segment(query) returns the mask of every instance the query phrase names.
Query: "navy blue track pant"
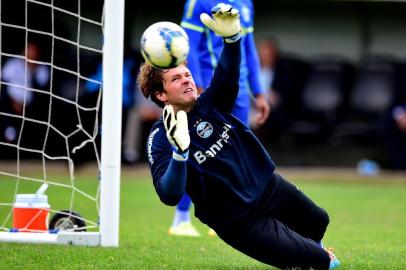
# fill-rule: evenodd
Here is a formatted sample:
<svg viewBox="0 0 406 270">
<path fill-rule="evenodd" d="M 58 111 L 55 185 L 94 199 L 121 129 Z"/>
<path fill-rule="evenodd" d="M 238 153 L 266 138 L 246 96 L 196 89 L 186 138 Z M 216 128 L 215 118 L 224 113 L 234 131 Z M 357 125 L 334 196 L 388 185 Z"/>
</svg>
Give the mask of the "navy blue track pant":
<svg viewBox="0 0 406 270">
<path fill-rule="evenodd" d="M 294 268 L 305 269 L 328 269 L 330 260 L 328 254 L 318 243 L 323 237 L 329 222 L 329 218 L 325 210 L 319 207 L 292 184 L 285 180 L 275 172 L 273 175 L 275 185 L 266 197 L 257 211 L 247 219 L 243 220 L 232 226 L 216 231 L 221 239 L 233 247 L 249 256 L 254 258 L 264 263 L 283 269 L 290 269 Z"/>
</svg>

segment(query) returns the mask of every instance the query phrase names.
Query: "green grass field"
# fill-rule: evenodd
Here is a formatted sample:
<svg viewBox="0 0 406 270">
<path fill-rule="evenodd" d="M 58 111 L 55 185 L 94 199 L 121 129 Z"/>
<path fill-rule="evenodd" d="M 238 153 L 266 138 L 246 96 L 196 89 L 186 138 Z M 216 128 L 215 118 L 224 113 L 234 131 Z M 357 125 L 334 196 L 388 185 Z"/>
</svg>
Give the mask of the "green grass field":
<svg viewBox="0 0 406 270">
<path fill-rule="evenodd" d="M 203 236 L 198 238 L 169 237 L 166 232 L 172 220 L 173 208 L 165 206 L 160 202 L 153 188 L 149 175 L 143 169 L 132 172 L 124 172 L 121 187 L 121 207 L 120 248 L 81 247 L 0 243 L 0 269 L 273 269 L 230 248 L 217 237 L 207 237 L 208 228 L 195 219 L 194 222 Z M 371 179 L 364 179 L 354 176 L 343 175 L 334 171 L 323 174 L 293 172 L 284 174 L 315 201 L 330 213 L 331 222 L 324 240 L 325 247 L 333 247 L 343 265 L 338 269 L 364 269 L 383 270 L 406 269 L 406 179 L 399 178 L 387 180 L 385 176 Z M 8 188 L 2 176 L 0 182 L 0 190 L 4 191 Z M 85 180 L 89 176 L 80 176 Z"/>
</svg>

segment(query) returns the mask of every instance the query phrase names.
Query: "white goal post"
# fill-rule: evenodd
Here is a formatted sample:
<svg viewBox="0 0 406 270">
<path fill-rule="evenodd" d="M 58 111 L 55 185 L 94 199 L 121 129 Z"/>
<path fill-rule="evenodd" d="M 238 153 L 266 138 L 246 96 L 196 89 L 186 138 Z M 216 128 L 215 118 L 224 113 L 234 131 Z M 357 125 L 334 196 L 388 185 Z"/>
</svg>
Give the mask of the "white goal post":
<svg viewBox="0 0 406 270">
<path fill-rule="evenodd" d="M 45 141 L 43 149 L 27 149 L 20 144 L 20 139 L 17 132 L 17 143 L 13 144 L 0 141 L 0 146 L 15 149 L 18 158 L 15 172 L 10 172 L 0 167 L 0 193 L 3 179 L 14 178 L 17 183 L 11 200 L 4 201 L 0 194 L 0 206 L 10 209 L 4 222 L 0 219 L 0 242 L 63 244 L 94 246 L 115 247 L 119 245 L 120 176 L 121 160 L 121 135 L 123 58 L 124 28 L 124 0 L 104 0 L 103 13 L 103 18 L 100 23 L 103 29 L 102 65 L 103 69 L 103 76 L 102 83 L 98 82 L 102 91 L 102 104 L 101 129 L 98 131 L 96 119 L 94 135 L 87 132 L 81 127 L 80 110 L 98 112 L 98 108 L 85 108 L 77 102 L 78 88 L 76 92 L 76 100 L 71 100 L 59 97 L 52 92 L 52 70 L 58 71 L 77 76 L 77 85 L 83 81 L 96 82 L 88 77 L 84 78 L 80 72 L 80 68 L 76 71 L 70 71 L 55 64 L 53 58 L 48 62 L 32 61 L 25 59 L 26 64 L 32 62 L 46 66 L 51 70 L 51 88 L 50 93 L 28 87 L 24 91 L 24 107 L 28 98 L 26 92 L 31 92 L 49 95 L 49 100 L 61 100 L 75 106 L 79 120 L 78 126 L 89 139 L 82 142 L 76 149 L 86 144 L 93 145 L 96 150 L 96 135 L 101 132 L 100 162 L 97 156 L 97 161 L 99 172 L 100 182 L 95 192 L 90 195 L 76 186 L 72 163 L 69 152 L 66 156 L 52 156 L 45 151 Z M 18 190 L 20 184 L 25 181 L 37 185 L 42 184 L 41 188 L 45 185 L 55 186 L 62 189 L 68 189 L 69 209 L 73 209 L 73 200 L 80 196 L 87 200 L 95 202 L 98 216 L 89 231 L 60 230 L 39 232 L 25 231 L 6 231 L 6 224 L 10 224 L 12 206 L 18 194 L 23 193 Z M 27 26 L 27 14 L 26 18 L 25 27 L 11 24 L 2 20 L 2 1 L 0 1 L 0 68 L 4 66 L 3 58 L 22 57 L 2 51 L 2 41 L 5 28 L 14 28 L 25 31 L 26 38 L 30 33 L 43 34 L 52 39 L 52 45 L 57 41 L 65 42 L 70 45 L 74 45 L 72 41 L 54 34 L 54 26 L 52 26 L 52 33 L 43 33 Z M 66 135 L 56 129 L 50 121 L 51 117 L 49 112 L 48 121 L 32 119 L 25 115 L 25 107 L 21 116 L 10 115 L 0 110 L 0 121 L 5 118 L 21 121 L 21 134 L 25 124 L 33 123 L 46 128 L 46 139 L 50 132 L 54 131 L 64 139 L 69 146 L 71 136 L 77 135 L 79 130 Z M 20 153 L 24 151 L 40 155 L 42 160 L 44 175 L 43 179 L 23 175 L 20 168 Z M 60 183 L 50 178 L 45 171 L 46 162 L 55 160 L 69 163 L 70 179 L 71 184 Z M 55 11 L 77 18 L 80 26 L 80 20 L 91 21 L 86 18 L 73 14 L 69 11 L 64 11 L 58 6 L 54 6 L 54 0 L 25 0 L 26 10 L 28 4 L 32 5 L 45 6 L 51 10 L 53 24 Z M 4 87 L 14 85 L 4 80 L 0 74 L 2 90 L 4 94 Z M 86 0 L 78 0 L 78 9 L 80 12 L 81 3 Z M 81 41 L 79 25 L 77 44 Z M 86 46 L 78 45 L 77 53 Z M 98 51 L 91 48 L 84 48 L 90 50 Z"/>
<path fill-rule="evenodd" d="M 101 192 L 100 205 L 104 210 L 100 212 L 100 220 L 101 246 L 118 246 L 119 218 L 120 186 L 121 140 L 122 87 L 123 51 L 124 17 L 124 0 L 106 0 L 105 5 L 105 38 L 103 64 L 104 76 L 103 113 L 102 117 L 103 121 L 103 126 L 101 166 Z"/>
</svg>

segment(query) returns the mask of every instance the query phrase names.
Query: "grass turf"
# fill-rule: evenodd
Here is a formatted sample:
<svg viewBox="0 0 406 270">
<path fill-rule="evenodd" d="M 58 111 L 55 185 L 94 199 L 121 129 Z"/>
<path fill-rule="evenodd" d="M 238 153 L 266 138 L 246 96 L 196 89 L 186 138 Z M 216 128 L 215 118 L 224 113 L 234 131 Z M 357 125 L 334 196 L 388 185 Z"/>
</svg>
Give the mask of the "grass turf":
<svg viewBox="0 0 406 270">
<path fill-rule="evenodd" d="M 123 175 L 121 187 L 121 201 L 120 248 L 103 248 L 0 243 L 0 269 L 171 269 L 273 269 L 234 250 L 216 237 L 207 236 L 208 228 L 194 219 L 194 223 L 203 236 L 198 238 L 169 237 L 166 232 L 172 220 L 173 208 L 165 206 L 160 202 L 154 190 L 149 176 L 144 174 Z M 330 213 L 331 222 L 324 240 L 325 247 L 333 247 L 342 264 L 339 269 L 406 269 L 405 257 L 406 251 L 406 214 L 406 181 L 385 181 L 384 179 L 364 180 L 355 178 L 350 181 L 336 181 L 340 178 L 335 174 L 309 178 L 298 174 L 293 177 L 287 177 L 315 201 Z M 0 191 L 8 188 L 0 181 Z"/>
</svg>

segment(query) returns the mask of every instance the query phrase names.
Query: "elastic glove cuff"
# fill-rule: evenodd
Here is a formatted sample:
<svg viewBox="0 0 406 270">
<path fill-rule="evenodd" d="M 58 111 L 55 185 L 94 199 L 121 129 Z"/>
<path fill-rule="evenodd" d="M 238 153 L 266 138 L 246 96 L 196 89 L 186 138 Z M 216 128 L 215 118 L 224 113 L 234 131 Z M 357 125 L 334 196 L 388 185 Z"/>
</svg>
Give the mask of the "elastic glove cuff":
<svg viewBox="0 0 406 270">
<path fill-rule="evenodd" d="M 224 41 L 227 43 L 233 43 L 237 41 L 241 38 L 242 34 L 241 36 L 241 32 L 238 32 L 238 33 L 230 37 L 224 37 Z"/>
<path fill-rule="evenodd" d="M 189 152 L 189 150 L 188 150 L 184 152 L 181 152 L 183 153 L 177 151 L 173 151 L 172 157 L 174 157 L 172 158 L 178 161 L 184 162 L 188 160 Z"/>
</svg>

